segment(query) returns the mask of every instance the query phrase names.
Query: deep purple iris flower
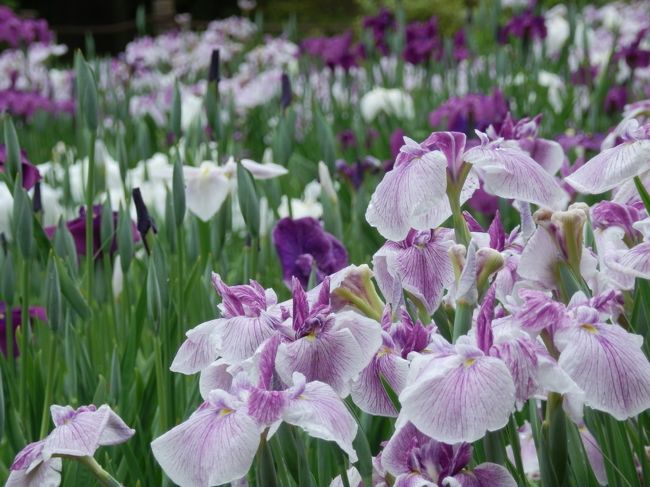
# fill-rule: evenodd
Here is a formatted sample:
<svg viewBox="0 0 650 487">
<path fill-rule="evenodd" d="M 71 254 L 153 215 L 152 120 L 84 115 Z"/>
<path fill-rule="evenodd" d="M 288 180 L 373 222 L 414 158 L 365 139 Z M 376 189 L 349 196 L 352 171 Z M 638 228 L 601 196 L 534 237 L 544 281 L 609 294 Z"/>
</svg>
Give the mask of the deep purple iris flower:
<svg viewBox="0 0 650 487">
<path fill-rule="evenodd" d="M 0 44 L 5 43 L 14 48 L 18 47 L 22 44 L 30 44 L 34 42 L 50 43 L 53 39 L 53 33 L 49 28 L 47 21 L 43 19 L 22 19 L 15 14 L 9 7 L 4 6 L 0 6 Z"/>
<path fill-rule="evenodd" d="M 485 95 L 477 93 L 470 93 L 462 97 L 453 97 L 443 103 L 429 115 L 429 122 L 432 127 L 473 135 L 474 129 L 485 131 L 490 124 L 498 128 L 505 119 L 508 112 L 508 103 L 500 90 L 495 90 L 491 95 Z"/>
<path fill-rule="evenodd" d="M 431 59 L 439 59 L 442 54 L 442 42 L 438 30 L 437 17 L 431 17 L 428 21 L 422 22 L 414 22 L 408 25 L 406 29 L 406 43 L 403 54 L 405 60 L 410 63 L 415 65 L 425 63 Z"/>
<path fill-rule="evenodd" d="M 0 349 L 5 356 L 7 352 L 6 332 L 7 320 L 7 307 L 5 302 L 0 301 Z M 45 308 L 34 306 L 29 306 L 29 314 L 30 320 L 37 319 L 41 321 L 45 321 L 47 320 Z M 12 325 L 14 332 L 17 327 L 21 325 L 22 321 L 21 307 L 15 307 L 11 309 Z M 19 352 L 18 345 L 15 338 L 15 332 L 14 337 L 13 352 L 14 356 L 18 356 Z"/>
<path fill-rule="evenodd" d="M 296 277 L 305 288 L 307 286 L 312 269 L 316 270 L 317 281 L 321 282 L 325 277 L 345 267 L 349 261 L 346 249 L 335 237 L 324 230 L 318 220 L 308 217 L 299 219 L 283 218 L 277 224 L 273 232 L 273 240 L 282 265 L 285 282 L 290 283 L 292 277 Z"/>
<path fill-rule="evenodd" d="M 363 21 L 363 27 L 372 31 L 375 47 L 381 54 L 385 56 L 389 54 L 389 46 L 386 37 L 389 31 L 394 30 L 396 25 L 395 18 L 392 12 L 386 8 L 382 8 L 376 16 L 365 17 Z"/>
<path fill-rule="evenodd" d="M 641 43 L 650 33 L 650 29 L 646 28 L 641 30 L 633 42 L 616 52 L 614 56 L 614 60 L 624 59 L 626 63 L 631 69 L 640 68 L 645 68 L 650 66 L 650 50 L 641 48 Z"/>
<path fill-rule="evenodd" d="M 352 164 L 348 164 L 345 160 L 339 159 L 335 161 L 335 165 L 338 172 L 345 178 L 351 182 L 355 189 L 359 189 L 363 182 L 364 178 L 367 173 L 377 173 L 380 169 L 380 162 L 371 157 L 367 157 L 367 158 L 359 160 Z"/>
<path fill-rule="evenodd" d="M 507 44 L 511 36 L 522 39 L 526 42 L 536 39 L 544 39 L 547 35 L 547 30 L 543 16 L 536 15 L 531 10 L 527 10 L 522 13 L 513 17 L 504 27 L 499 30 L 498 39 L 501 44 Z"/>
<path fill-rule="evenodd" d="M 617 114 L 621 112 L 627 103 L 628 99 L 628 94 L 626 86 L 614 86 L 609 89 L 606 95 L 604 102 L 604 112 L 611 114 Z"/>
<path fill-rule="evenodd" d="M 37 167 L 28 160 L 25 150 L 21 150 L 22 181 L 24 189 L 28 190 L 35 186 L 35 185 L 41 178 L 40 172 L 39 172 Z M 6 148 L 4 144 L 0 144 L 0 172 L 4 172 L 7 154 Z"/>
<path fill-rule="evenodd" d="M 82 206 L 79 210 L 79 217 L 69 220 L 66 225 L 72 236 L 75 243 L 76 251 L 78 255 L 86 255 L 86 208 Z M 99 256 L 102 250 L 101 233 L 101 229 L 102 209 L 101 205 L 94 205 L 93 210 L 93 253 L 95 257 Z M 117 243 L 115 234 L 112 241 L 108 247 L 109 253 L 112 254 L 117 250 Z M 57 226 L 51 226 L 44 229 L 49 238 L 53 238 L 56 231 Z M 134 241 L 139 241 L 140 238 L 136 230 L 135 225 L 132 225 L 132 235 Z M 113 211 L 113 229 L 117 228 L 118 218 L 118 213 Z"/>
<path fill-rule="evenodd" d="M 346 70 L 357 65 L 358 60 L 362 54 L 362 49 L 360 45 L 354 43 L 351 30 L 339 35 L 330 37 L 314 37 L 305 39 L 301 44 L 301 48 L 302 52 L 321 59 L 329 68 L 341 67 Z"/>
</svg>

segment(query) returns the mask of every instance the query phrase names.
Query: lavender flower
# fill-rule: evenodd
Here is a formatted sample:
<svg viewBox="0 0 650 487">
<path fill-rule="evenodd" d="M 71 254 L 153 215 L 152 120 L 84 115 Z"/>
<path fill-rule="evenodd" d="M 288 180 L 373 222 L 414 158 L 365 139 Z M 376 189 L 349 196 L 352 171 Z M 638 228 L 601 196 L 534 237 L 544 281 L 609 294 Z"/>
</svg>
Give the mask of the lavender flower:
<svg viewBox="0 0 650 487">
<path fill-rule="evenodd" d="M 453 97 L 443 103 L 429 115 L 429 123 L 434 128 L 441 128 L 451 131 L 464 133 L 469 136 L 476 129 L 483 131 L 491 125 L 499 125 L 505 118 L 508 112 L 508 104 L 500 90 L 495 90 L 492 94 L 486 95 L 475 93 L 470 93 L 461 97 Z"/>
<path fill-rule="evenodd" d="M 530 10 L 527 10 L 522 13 L 513 17 L 498 33 L 498 39 L 500 43 L 504 44 L 508 42 L 510 36 L 516 37 L 528 43 L 536 39 L 544 39 L 547 35 L 547 31 L 544 17 L 536 15 Z"/>
<path fill-rule="evenodd" d="M 289 283 L 295 276 L 303 286 L 307 286 L 312 271 L 316 272 L 317 282 L 321 282 L 324 277 L 341 269 L 347 265 L 348 259 L 346 250 L 340 242 L 332 235 L 324 231 L 317 219 L 307 217 L 294 220 L 285 217 L 279 221 L 273 231 L 273 241 L 282 265 L 285 282 Z"/>
<path fill-rule="evenodd" d="M 16 486 L 42 485 L 55 487 L 60 484 L 61 457 L 92 457 L 99 447 L 115 445 L 125 442 L 135 433 L 108 405 L 103 405 L 98 408 L 94 405 L 82 406 L 77 409 L 67 406 L 52 405 L 50 409 L 55 428 L 45 439 L 28 445 L 17 455 L 10 469 L 10 474 L 7 485 Z"/>
</svg>

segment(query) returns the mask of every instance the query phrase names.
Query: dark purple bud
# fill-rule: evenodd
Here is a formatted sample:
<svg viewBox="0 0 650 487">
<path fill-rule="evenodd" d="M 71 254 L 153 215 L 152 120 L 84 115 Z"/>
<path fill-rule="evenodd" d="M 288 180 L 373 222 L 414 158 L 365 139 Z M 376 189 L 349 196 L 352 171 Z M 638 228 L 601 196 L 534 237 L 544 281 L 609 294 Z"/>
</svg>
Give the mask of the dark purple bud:
<svg viewBox="0 0 650 487">
<path fill-rule="evenodd" d="M 217 84 L 220 80 L 220 53 L 219 49 L 214 49 L 211 54 L 211 60 L 209 70 L 208 78 L 208 82 L 215 81 Z"/>
<path fill-rule="evenodd" d="M 41 193 L 41 188 L 40 183 L 38 180 L 35 184 L 34 188 L 33 203 L 33 212 L 36 213 L 40 212 L 43 210 Z"/>
<path fill-rule="evenodd" d="M 292 100 L 292 91 L 290 79 L 286 73 L 283 73 L 281 79 L 281 107 L 284 111 L 289 106 Z"/>
<path fill-rule="evenodd" d="M 150 229 L 155 233 L 157 233 L 157 228 L 153 219 L 148 212 L 148 210 L 142 198 L 141 192 L 139 188 L 134 188 L 132 193 L 137 215 L 137 229 L 145 245 L 145 249 L 149 252 L 150 250 L 147 243 L 146 236 Z"/>
</svg>

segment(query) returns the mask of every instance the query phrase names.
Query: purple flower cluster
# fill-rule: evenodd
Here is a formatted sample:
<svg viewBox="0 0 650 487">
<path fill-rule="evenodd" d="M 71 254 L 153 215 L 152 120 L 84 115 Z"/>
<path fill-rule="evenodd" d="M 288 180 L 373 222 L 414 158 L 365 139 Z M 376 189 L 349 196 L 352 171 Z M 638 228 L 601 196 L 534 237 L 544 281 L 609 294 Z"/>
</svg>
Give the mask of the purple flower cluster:
<svg viewBox="0 0 650 487">
<path fill-rule="evenodd" d="M 35 42 L 48 43 L 53 40 L 53 33 L 49 28 L 47 21 L 43 19 L 23 19 L 19 17 L 8 7 L 4 6 L 0 6 L 0 45 L 4 43 L 13 48 L 19 47 L 22 45 L 28 45 Z"/>
<path fill-rule="evenodd" d="M 396 24 L 394 15 L 388 8 L 382 8 L 377 15 L 364 18 L 363 23 L 364 28 L 372 31 L 375 47 L 381 54 L 385 56 L 389 54 L 389 46 L 386 38 L 389 32 L 394 31 Z"/>
<path fill-rule="evenodd" d="M 353 36 L 351 30 L 339 35 L 328 37 L 313 37 L 303 40 L 301 44 L 301 51 L 304 53 L 319 59 L 330 68 L 340 67 L 346 70 L 357 65 L 359 60 L 363 55 L 363 49 L 361 45 L 354 42 Z"/>
<path fill-rule="evenodd" d="M 500 43 L 507 44 L 511 36 L 521 39 L 526 42 L 530 42 L 536 39 L 544 39 L 547 35 L 547 30 L 544 17 L 536 14 L 530 10 L 526 10 L 520 14 L 515 16 L 503 27 L 498 31 L 498 39 Z"/>
<path fill-rule="evenodd" d="M 405 60 L 410 63 L 416 65 L 425 63 L 432 59 L 439 60 L 443 52 L 442 40 L 439 34 L 437 18 L 435 16 L 424 22 L 412 22 L 406 28 L 406 43 L 403 55 Z"/>
<path fill-rule="evenodd" d="M 43 111 L 55 114 L 68 113 L 74 113 L 75 109 L 74 99 L 58 101 L 34 91 L 25 91 L 13 89 L 7 89 L 5 90 L 0 90 L 0 112 L 8 112 L 19 117 L 30 117 L 39 111 Z"/>
<path fill-rule="evenodd" d="M 451 131 L 462 132 L 468 135 L 472 134 L 475 129 L 483 131 L 490 125 L 499 126 L 505 118 L 508 112 L 508 103 L 500 90 L 496 89 L 492 94 L 486 95 L 478 93 L 471 93 L 461 97 L 450 98 L 429 114 L 430 125 L 435 128 L 443 128 Z"/>
</svg>

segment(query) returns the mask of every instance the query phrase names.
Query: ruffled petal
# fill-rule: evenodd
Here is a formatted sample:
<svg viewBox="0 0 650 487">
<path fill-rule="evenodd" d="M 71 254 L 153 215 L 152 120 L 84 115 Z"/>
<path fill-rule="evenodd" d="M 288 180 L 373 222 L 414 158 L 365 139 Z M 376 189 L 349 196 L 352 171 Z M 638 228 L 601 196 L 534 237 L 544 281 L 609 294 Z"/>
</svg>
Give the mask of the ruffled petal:
<svg viewBox="0 0 650 487">
<path fill-rule="evenodd" d="M 187 338 L 180 347 L 170 367 L 171 371 L 190 375 L 200 371 L 212 363 L 217 358 L 217 338 L 215 334 L 215 330 L 221 319 L 217 319 L 203 323 L 190 330 L 186 334 Z"/>
<path fill-rule="evenodd" d="M 501 360 L 476 353 L 470 355 L 454 355 L 430 360 L 419 373 L 415 382 L 410 378 L 407 386 L 399 397 L 402 407 L 402 414 L 420 430 L 436 440 L 451 444 L 462 442 L 472 442 L 484 436 L 487 431 L 495 431 L 505 425 L 514 407 L 515 399 L 515 385 L 508 369 Z M 422 358 L 417 356 L 414 362 Z"/>
<path fill-rule="evenodd" d="M 410 458 L 413 449 L 417 448 L 421 445 L 425 445 L 432 440 L 421 432 L 412 423 L 408 422 L 396 431 L 384 447 L 382 451 L 381 462 L 386 471 L 396 477 L 411 472 Z"/>
<path fill-rule="evenodd" d="M 554 269 L 559 257 L 559 252 L 555 242 L 548 232 L 542 228 L 538 228 L 528 241 L 522 253 L 517 270 L 517 272 L 522 278 L 541 283 L 548 288 L 554 288 L 555 284 L 555 276 Z"/>
<path fill-rule="evenodd" d="M 564 179 L 579 192 L 595 194 L 602 193 L 616 187 L 647 170 L 647 162 L 650 158 L 650 140 L 638 140 L 634 141 L 626 141 L 619 145 L 603 151 L 573 173 Z"/>
<path fill-rule="evenodd" d="M 225 360 L 219 359 L 201 370 L 199 382 L 199 388 L 201 396 L 204 400 L 207 400 L 210 392 L 216 389 L 220 389 L 226 391 L 230 390 L 233 378 L 231 374 L 227 371 L 229 366 L 229 365 Z"/>
<path fill-rule="evenodd" d="M 187 420 L 153 441 L 151 445 L 155 457 L 168 477 L 181 487 L 202 487 L 225 484 L 245 476 L 250 468 L 259 444 L 261 430 L 254 420 L 245 413 L 244 409 L 233 410 L 227 409 L 220 409 L 210 406 L 198 410 Z"/>
<path fill-rule="evenodd" d="M 360 359 L 364 367 L 368 365 L 380 347 L 382 342 L 382 329 L 380 324 L 373 319 L 361 315 L 355 311 L 347 310 L 338 312 L 335 316 L 335 324 L 333 329 L 340 330 L 345 329 L 349 330 L 358 344 L 361 351 Z"/>
<path fill-rule="evenodd" d="M 610 414 L 619 420 L 624 420 L 642 412 L 650 407 L 650 364 L 641 349 L 643 337 L 627 332 L 617 325 L 594 323 L 568 327 L 556 333 L 554 341 L 560 351 L 559 364 L 585 393 L 585 404 Z"/>
<path fill-rule="evenodd" d="M 317 336 L 307 336 L 290 343 L 281 343 L 278 348 L 275 364 L 277 373 L 285 384 L 291 384 L 293 372 L 299 372 L 305 376 L 308 381 L 320 381 L 330 385 L 338 394 L 344 397 L 348 394 L 350 381 L 356 378 L 367 364 L 362 357 L 364 355 L 356 340 L 350 330 L 346 329 L 324 332 Z"/>
<path fill-rule="evenodd" d="M 435 203 L 446 196 L 446 160 L 442 152 L 436 151 L 426 154 L 396 167 L 387 173 L 377 187 L 371 198 L 366 214 L 366 219 L 371 226 L 376 227 L 380 234 L 387 239 L 394 241 L 399 241 L 404 239 L 411 228 L 424 230 L 436 227 L 442 222 L 435 213 Z"/>
<path fill-rule="evenodd" d="M 558 184 L 555 179 L 529 156 L 521 150 L 510 147 L 501 147 L 491 144 L 485 144 L 473 148 L 466 152 L 464 156 L 465 161 L 471 163 L 483 181 L 485 191 L 503 198 L 511 198 L 555 209 L 563 209 L 568 201 L 568 195 Z"/>
<path fill-rule="evenodd" d="M 336 442 L 343 451 L 348 454 L 351 463 L 357 462 L 357 455 L 352 443 L 357 433 L 357 423 L 335 391 L 325 383 L 315 381 L 306 383 L 300 393 L 289 401 L 282 416 L 285 422 L 300 427 L 313 437 Z M 300 374 L 294 374 L 295 382 L 304 381 Z"/>
</svg>

